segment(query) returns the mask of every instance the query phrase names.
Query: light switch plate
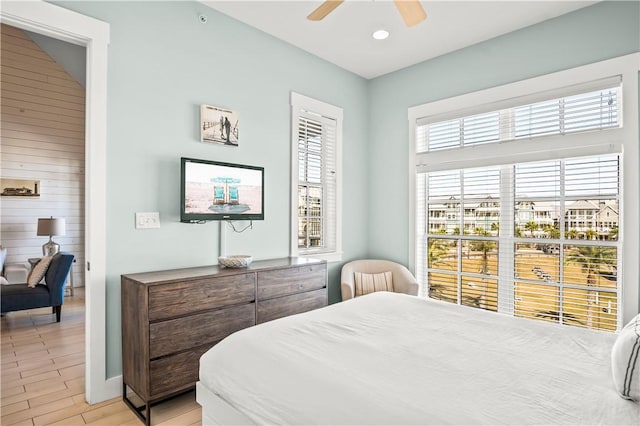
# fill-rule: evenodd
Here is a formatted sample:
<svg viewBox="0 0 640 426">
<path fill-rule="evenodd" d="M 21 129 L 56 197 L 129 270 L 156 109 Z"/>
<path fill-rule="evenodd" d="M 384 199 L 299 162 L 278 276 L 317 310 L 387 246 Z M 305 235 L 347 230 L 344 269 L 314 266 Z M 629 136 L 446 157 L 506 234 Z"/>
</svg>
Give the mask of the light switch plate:
<svg viewBox="0 0 640 426">
<path fill-rule="evenodd" d="M 136 229 L 160 228 L 160 223 L 159 212 L 136 212 L 135 215 L 136 225 Z"/>
</svg>

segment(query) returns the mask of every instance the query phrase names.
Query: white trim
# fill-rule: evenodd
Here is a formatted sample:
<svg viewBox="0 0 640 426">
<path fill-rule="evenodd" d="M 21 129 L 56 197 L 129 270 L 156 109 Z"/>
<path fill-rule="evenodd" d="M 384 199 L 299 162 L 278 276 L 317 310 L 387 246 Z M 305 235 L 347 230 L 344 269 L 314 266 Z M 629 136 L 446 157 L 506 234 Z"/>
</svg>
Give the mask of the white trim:
<svg viewBox="0 0 640 426">
<path fill-rule="evenodd" d="M 324 260 L 329 263 L 340 262 L 342 259 L 343 251 L 337 252 L 326 253 L 308 254 L 303 254 L 293 255 L 300 257 L 313 259 Z"/>
<path fill-rule="evenodd" d="M 326 260 L 328 262 L 336 262 L 341 261 L 342 255 L 342 171 L 343 109 L 339 107 L 305 96 L 292 91 L 290 95 L 291 113 L 291 201 L 290 230 L 290 255 Z M 336 120 L 336 225 L 336 250 L 331 252 L 299 254 L 297 238 L 298 233 L 297 214 L 298 199 L 297 195 L 298 157 L 297 143 L 298 127 L 297 118 L 301 109 L 313 111 Z"/>
<path fill-rule="evenodd" d="M 502 109 L 513 104 L 508 101 L 514 98 L 522 98 L 537 93 L 565 93 L 565 88 L 574 87 L 582 82 L 586 84 L 600 80 L 623 74 L 622 70 L 637 68 L 640 61 L 640 54 L 631 54 L 620 57 L 537 77 L 462 95 L 408 108 L 409 121 L 415 121 L 424 117 L 437 116 L 443 116 L 462 110 L 471 114 L 487 111 L 487 106 L 499 105 L 498 109 Z"/>
<path fill-rule="evenodd" d="M 621 204 L 620 208 L 623 213 L 620 228 L 624 230 L 624 235 L 618 235 L 622 242 L 624 260 L 622 273 L 623 279 L 623 289 L 622 320 L 624 324 L 628 323 L 634 315 L 640 312 L 640 266 L 637 260 L 640 256 L 640 245 L 639 241 L 640 231 L 640 191 L 639 187 L 640 177 L 639 120 L 639 96 L 638 82 L 640 66 L 640 54 L 635 54 L 635 64 L 625 67 L 623 73 L 623 120 L 625 132 L 623 147 L 623 181 L 621 187 Z M 630 284 L 624 286 L 624 282 Z"/>
<path fill-rule="evenodd" d="M 409 164 L 408 168 L 409 196 L 409 218 L 408 222 L 409 240 L 410 244 L 409 251 L 408 268 L 414 276 L 416 276 L 417 254 L 416 246 L 418 242 L 416 230 L 416 167 L 417 160 L 416 151 L 416 135 L 417 119 L 411 115 L 411 109 L 409 109 L 409 115 L 408 119 L 409 129 Z M 420 288 L 420 296 L 426 296 L 426 292 L 421 283 Z"/>
<path fill-rule="evenodd" d="M 415 172 L 417 166 L 424 170 L 440 170 L 444 168 L 454 168 L 466 159 L 474 163 L 471 167 L 509 163 L 513 156 L 524 151 L 532 153 L 531 161 L 549 158 L 549 142 L 557 146 L 558 138 L 553 138 L 552 142 L 525 140 L 473 147 L 456 150 L 455 158 L 451 158 L 451 151 L 433 152 L 427 156 L 416 153 L 416 122 L 423 117 L 445 117 L 449 115 L 459 115 L 460 111 L 471 114 L 488 110 L 489 106 L 496 106 L 500 109 L 513 104 L 515 98 L 534 96 L 538 93 L 566 93 L 567 88 L 582 87 L 622 75 L 622 88 L 623 116 L 621 128 L 605 130 L 608 136 L 605 146 L 596 132 L 584 132 L 579 134 L 562 136 L 563 144 L 572 149 L 579 147 L 587 156 L 592 152 L 623 152 L 623 174 L 621 206 L 624 234 L 619 236 L 626 258 L 622 265 L 622 290 L 624 294 L 620 322 L 624 324 L 640 311 L 640 266 L 636 260 L 640 255 L 640 189 L 640 160 L 638 110 L 638 72 L 640 68 L 640 52 L 616 58 L 471 93 L 408 108 L 409 132 L 409 230 L 410 234 L 409 261 L 410 269 L 415 272 L 416 256 Z"/>
<path fill-rule="evenodd" d="M 0 22 L 86 47 L 87 63 L 86 77 L 85 186 L 85 258 L 91 265 L 91 270 L 86 273 L 85 367 L 85 399 L 91 404 L 118 396 L 121 390 L 121 376 L 106 379 L 106 307 L 105 303 L 106 277 L 106 198 L 107 56 L 110 29 L 109 24 L 40 0 L 24 2 L 2 2 L 0 14 Z"/>
</svg>

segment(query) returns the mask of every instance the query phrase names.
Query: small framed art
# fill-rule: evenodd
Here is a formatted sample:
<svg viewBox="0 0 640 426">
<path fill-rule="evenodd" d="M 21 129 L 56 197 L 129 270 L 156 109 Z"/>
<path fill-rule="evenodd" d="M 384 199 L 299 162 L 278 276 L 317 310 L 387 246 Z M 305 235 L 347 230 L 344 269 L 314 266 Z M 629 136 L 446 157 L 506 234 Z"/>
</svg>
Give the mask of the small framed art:
<svg viewBox="0 0 640 426">
<path fill-rule="evenodd" d="M 238 114 L 234 111 L 218 107 L 202 104 L 200 110 L 200 118 L 201 142 L 208 142 L 234 146 L 238 146 Z"/>
<path fill-rule="evenodd" d="M 40 180 L 34 180 L 14 179 L 0 178 L 0 195 L 3 196 L 28 197 L 36 197 L 40 196 L 39 189 L 40 191 Z"/>
</svg>

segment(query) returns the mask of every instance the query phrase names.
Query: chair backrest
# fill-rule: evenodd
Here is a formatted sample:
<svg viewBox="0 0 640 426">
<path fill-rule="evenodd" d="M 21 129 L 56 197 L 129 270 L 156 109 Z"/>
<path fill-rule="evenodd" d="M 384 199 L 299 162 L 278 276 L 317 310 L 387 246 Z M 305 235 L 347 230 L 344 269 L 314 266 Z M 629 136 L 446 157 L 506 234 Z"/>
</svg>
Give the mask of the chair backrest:
<svg viewBox="0 0 640 426">
<path fill-rule="evenodd" d="M 74 259 L 74 255 L 66 252 L 60 252 L 53 257 L 45 275 L 45 281 L 49 289 L 52 306 L 57 306 L 62 304 L 64 300 L 64 285 L 72 265 Z"/>
<path fill-rule="evenodd" d="M 349 262 L 343 265 L 341 273 L 341 278 L 342 282 L 353 282 L 353 272 L 373 273 L 377 273 L 389 271 L 393 272 L 398 266 L 403 266 L 394 262 L 386 260 L 370 259 L 365 259 L 361 260 L 357 260 Z"/>
</svg>

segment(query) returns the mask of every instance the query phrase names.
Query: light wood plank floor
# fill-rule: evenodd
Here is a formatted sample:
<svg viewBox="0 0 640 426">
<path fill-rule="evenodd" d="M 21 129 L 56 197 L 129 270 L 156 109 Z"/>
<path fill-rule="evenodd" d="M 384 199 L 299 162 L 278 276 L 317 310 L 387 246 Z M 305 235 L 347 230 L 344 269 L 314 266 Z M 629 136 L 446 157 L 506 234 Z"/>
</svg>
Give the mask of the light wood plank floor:
<svg viewBox="0 0 640 426">
<path fill-rule="evenodd" d="M 119 398 L 92 405 L 87 404 L 84 399 L 85 362 L 84 339 L 84 290 L 75 289 L 73 297 L 65 297 L 60 324 L 55 322 L 55 314 L 48 308 L 8 313 L 0 319 L 1 338 L 0 336 L 1 352 L 0 422 L 1 426 L 18 425 L 38 426 L 49 425 L 71 426 L 78 425 L 141 425 L 142 423 Z M 152 425 L 201 425 L 201 408 L 195 401 L 195 392 L 190 392 L 152 407 Z"/>
</svg>

